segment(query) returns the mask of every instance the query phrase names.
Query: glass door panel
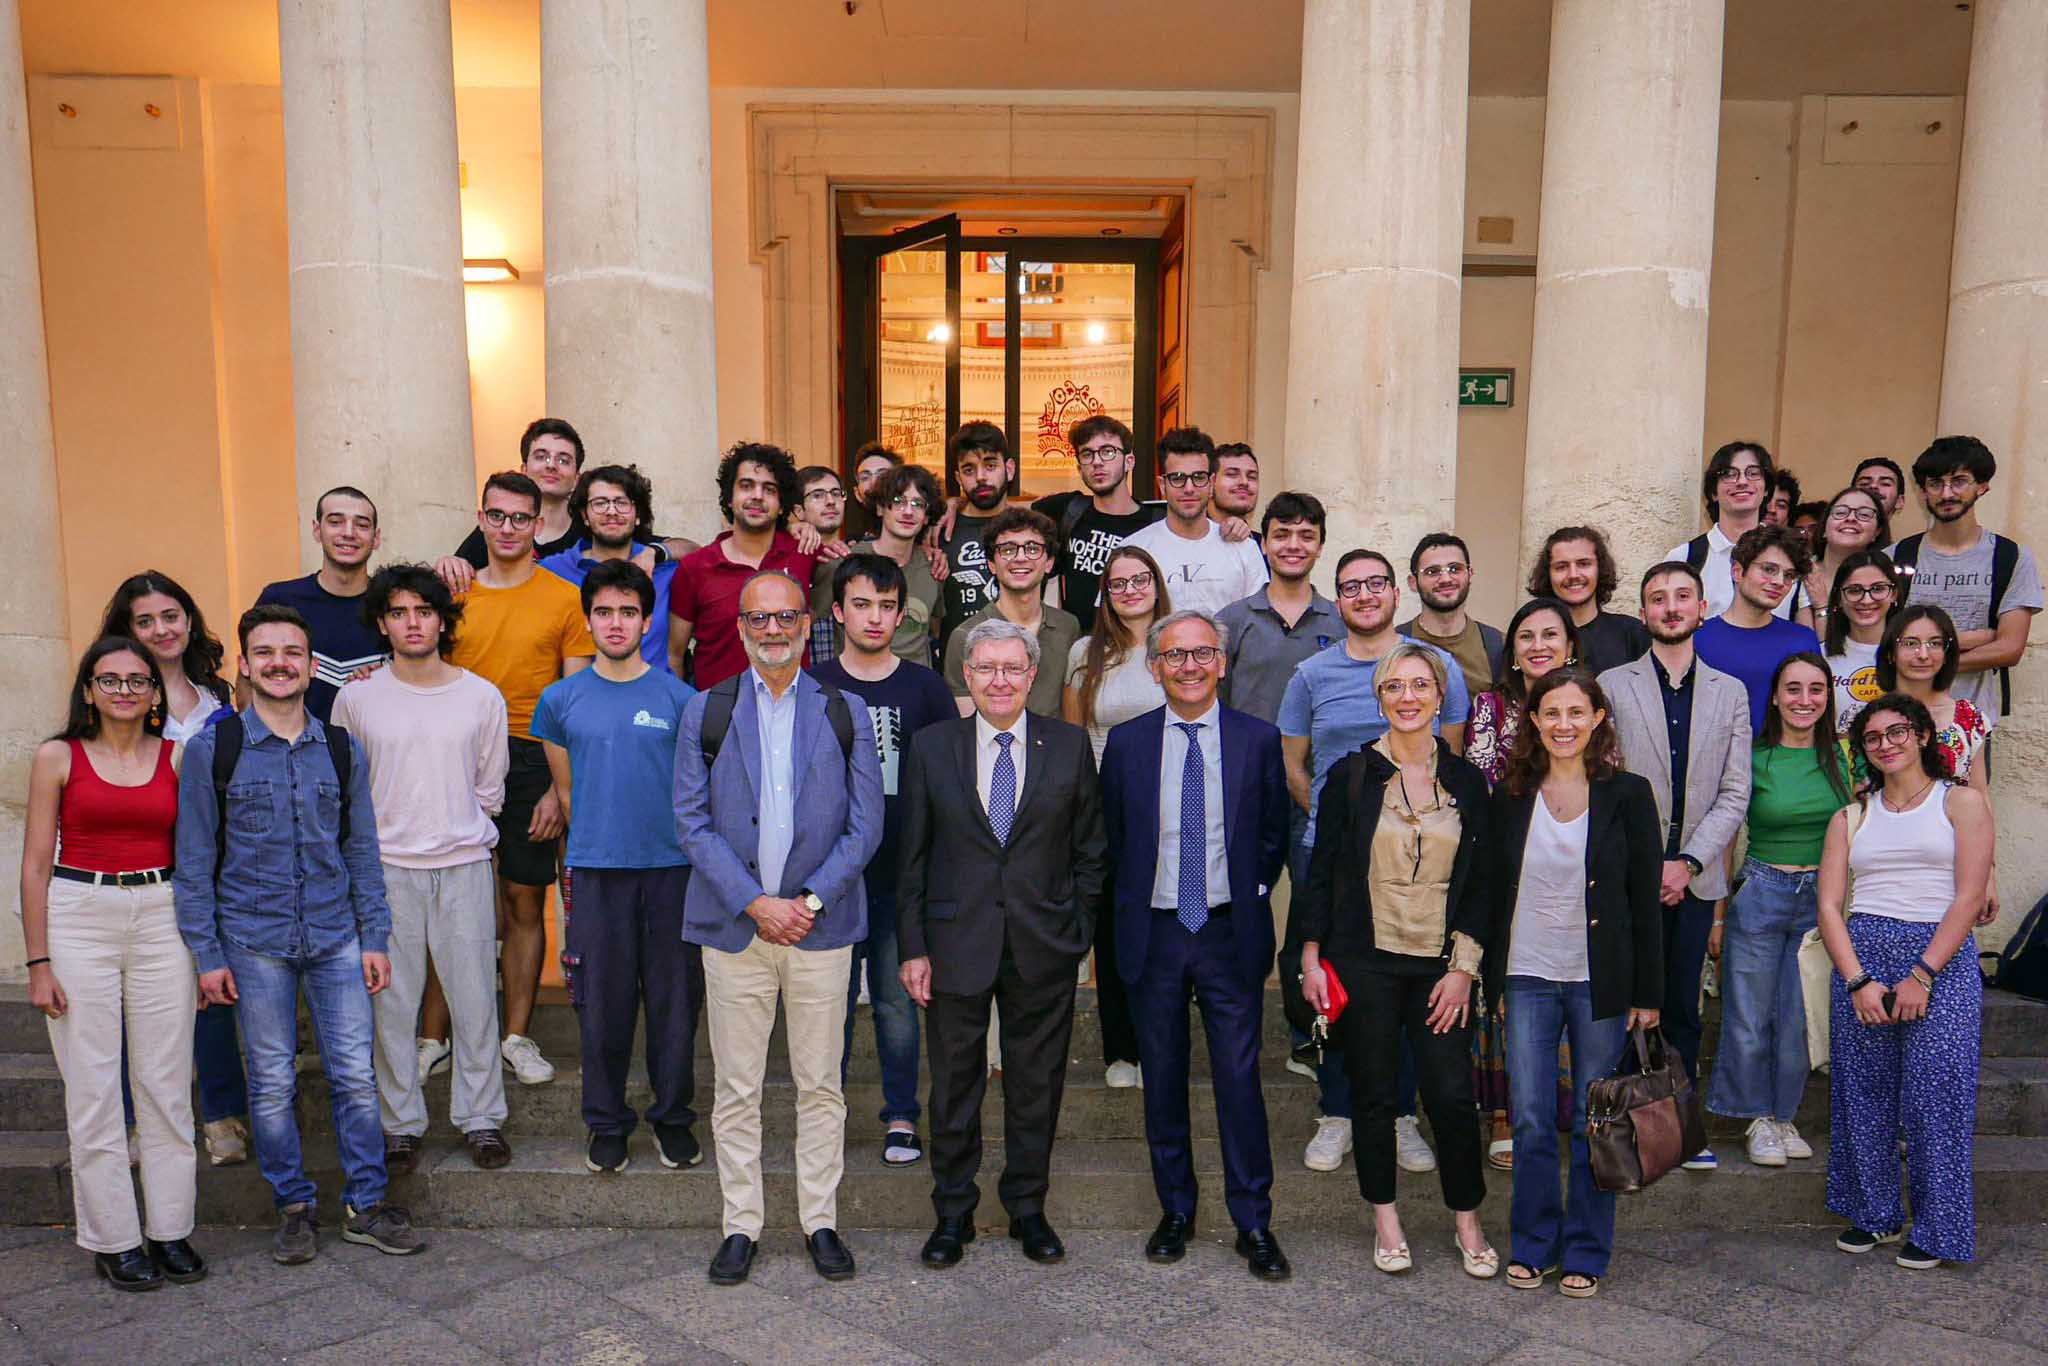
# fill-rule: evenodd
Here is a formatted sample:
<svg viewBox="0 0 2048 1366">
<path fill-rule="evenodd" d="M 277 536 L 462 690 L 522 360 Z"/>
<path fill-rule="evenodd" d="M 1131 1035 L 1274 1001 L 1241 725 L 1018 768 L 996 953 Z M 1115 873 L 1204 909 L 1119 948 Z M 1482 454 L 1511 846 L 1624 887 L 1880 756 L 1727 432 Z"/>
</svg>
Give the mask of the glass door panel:
<svg viewBox="0 0 2048 1366">
<path fill-rule="evenodd" d="M 1137 265 L 1130 261 L 1025 260 L 1020 256 L 1015 288 L 1018 295 L 1016 361 L 1018 371 L 1021 493 L 1030 498 L 1075 487 L 1074 457 L 1066 436 L 1072 425 L 1085 417 L 1105 413 L 1133 428 L 1136 337 Z"/>
</svg>

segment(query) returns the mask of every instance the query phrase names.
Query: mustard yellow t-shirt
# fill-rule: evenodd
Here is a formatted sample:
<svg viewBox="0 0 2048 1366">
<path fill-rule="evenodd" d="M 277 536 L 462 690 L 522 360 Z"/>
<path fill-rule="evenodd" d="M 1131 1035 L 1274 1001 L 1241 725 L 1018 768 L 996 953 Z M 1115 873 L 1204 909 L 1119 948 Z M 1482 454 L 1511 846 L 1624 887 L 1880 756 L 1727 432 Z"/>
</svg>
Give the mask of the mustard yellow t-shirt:
<svg viewBox="0 0 2048 1366">
<path fill-rule="evenodd" d="M 464 613 L 457 631 L 452 662 L 492 682 L 504 696 L 510 736 L 531 740 L 531 720 L 542 690 L 562 676 L 564 661 L 597 653 L 582 612 L 580 590 L 552 573 L 537 568 L 530 578 L 517 588 L 491 588 L 478 583 L 459 599 Z"/>
</svg>

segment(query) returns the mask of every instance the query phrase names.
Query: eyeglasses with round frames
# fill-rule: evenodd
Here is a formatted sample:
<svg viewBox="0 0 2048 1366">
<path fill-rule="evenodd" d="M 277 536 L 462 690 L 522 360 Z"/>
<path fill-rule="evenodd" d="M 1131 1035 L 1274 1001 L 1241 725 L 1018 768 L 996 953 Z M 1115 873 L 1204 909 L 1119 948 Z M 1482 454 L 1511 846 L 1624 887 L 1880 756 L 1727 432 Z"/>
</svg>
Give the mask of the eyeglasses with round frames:
<svg viewBox="0 0 2048 1366">
<path fill-rule="evenodd" d="M 923 497 L 914 495 L 900 495 L 887 501 L 887 506 L 892 509 L 902 509 L 920 512 L 928 510 L 930 505 Z"/>
<path fill-rule="evenodd" d="M 793 629 L 797 622 L 805 615 L 804 611 L 797 609 L 783 609 L 775 612 L 761 611 L 747 611 L 739 614 L 741 620 L 752 630 L 759 631 L 766 629 L 771 620 L 778 624 L 786 630 Z"/>
<path fill-rule="evenodd" d="M 1944 654 L 1947 648 L 1946 640 L 1939 636 L 1926 638 L 1916 637 L 1900 637 L 1896 643 L 1897 651 L 1902 654 L 1923 653 Z"/>
<path fill-rule="evenodd" d="M 1036 540 L 1027 542 L 1000 542 L 992 547 L 992 552 L 996 558 L 1007 561 L 1022 560 L 1029 562 L 1042 558 L 1046 552 L 1046 547 Z"/>
<path fill-rule="evenodd" d="M 1760 466 L 1732 467 L 1724 472 L 1719 477 L 1721 483 L 1754 483 L 1761 484 L 1767 481 Z"/>
<path fill-rule="evenodd" d="M 1418 572 L 1418 578 L 1425 581 L 1435 582 L 1441 579 L 1465 577 L 1471 572 L 1469 565 L 1459 562 L 1425 567 Z"/>
<path fill-rule="evenodd" d="M 1887 582 L 1865 585 L 1850 584 L 1842 586 L 1841 595 L 1844 600 L 1853 602 L 1882 601 L 1889 599 L 1893 594 L 1893 586 Z"/>
<path fill-rule="evenodd" d="M 1154 575 L 1149 571 L 1143 571 L 1126 576 L 1106 580 L 1105 587 L 1111 595 L 1121 595 L 1128 592 L 1139 592 L 1152 587 L 1155 581 Z"/>
<path fill-rule="evenodd" d="M 1862 737 L 1862 743 L 1865 750 L 1873 751 L 1883 746 L 1903 746 L 1916 741 L 1916 732 L 1910 724 L 1900 723 L 1886 728 L 1881 731 L 1867 730 Z"/>
<path fill-rule="evenodd" d="M 100 674 L 93 677 L 93 683 L 99 692 L 111 696 L 123 694 L 145 695 L 154 689 L 155 683 L 150 676 Z"/>
<path fill-rule="evenodd" d="M 631 496 L 590 497 L 586 502 L 586 508 L 591 511 L 602 513 L 614 512 L 627 513 L 635 511 L 634 501 Z"/>
<path fill-rule="evenodd" d="M 1352 599 L 1363 593 L 1376 596 L 1387 592 L 1393 587 L 1394 581 L 1391 577 L 1382 574 L 1363 578 L 1342 581 L 1336 585 L 1338 596 L 1343 599 Z"/>
<path fill-rule="evenodd" d="M 1077 463 L 1093 465 L 1105 465 L 1113 463 L 1128 454 L 1123 448 L 1114 446 L 1084 448 L 1075 452 Z"/>
<path fill-rule="evenodd" d="M 1410 696 L 1425 697 L 1434 695 L 1437 690 L 1437 685 L 1433 677 L 1419 677 L 1402 679 L 1388 679 L 1376 685 L 1376 691 L 1395 696 Z"/>
<path fill-rule="evenodd" d="M 1939 493 L 1944 492 L 1965 493 L 1977 485 L 1975 476 L 1966 471 L 1960 471 L 1944 476 L 1930 477 L 1920 481 L 1923 490 Z"/>
<path fill-rule="evenodd" d="M 1215 662 L 1222 656 L 1222 651 L 1218 646 L 1206 645 L 1186 648 L 1177 647 L 1160 651 L 1156 657 L 1167 665 L 1169 669 L 1177 670 L 1190 661 L 1205 667 Z"/>
<path fill-rule="evenodd" d="M 536 522 L 537 514 L 529 512 L 508 512 L 502 509 L 492 508 L 483 510 L 482 515 L 486 523 L 494 528 L 501 528 L 508 524 L 517 530 L 525 530 Z"/>
<path fill-rule="evenodd" d="M 1878 515 L 1875 510 L 1866 508 L 1857 508 L 1846 505 L 1838 505 L 1830 510 L 1828 518 L 1832 521 L 1851 521 L 1861 525 L 1875 525 L 1878 519 Z"/>
</svg>

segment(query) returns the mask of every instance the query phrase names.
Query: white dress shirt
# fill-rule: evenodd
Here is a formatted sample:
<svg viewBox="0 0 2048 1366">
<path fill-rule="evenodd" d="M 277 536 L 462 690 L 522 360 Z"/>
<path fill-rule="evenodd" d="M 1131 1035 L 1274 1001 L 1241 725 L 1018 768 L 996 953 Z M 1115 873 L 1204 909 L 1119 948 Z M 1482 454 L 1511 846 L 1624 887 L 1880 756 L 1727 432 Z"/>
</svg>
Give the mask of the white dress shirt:
<svg viewBox="0 0 2048 1366">
<path fill-rule="evenodd" d="M 1012 806 L 1013 818 L 1017 811 L 1023 789 L 1026 767 L 1026 720 L 1028 713 L 1021 714 L 1006 732 L 998 730 L 984 715 L 976 711 L 976 775 L 977 791 L 985 813 L 990 810 L 991 788 L 995 763 L 1000 751 L 996 736 L 1002 733 L 1012 734 L 1015 738 L 1010 748 L 1016 783 Z"/>
<path fill-rule="evenodd" d="M 1183 776 L 1189 737 L 1179 726 L 1182 719 L 1169 708 L 1166 713 L 1160 772 L 1160 812 L 1157 865 L 1151 903 L 1155 909 L 1177 910 L 1179 903 Z M 1230 900 L 1225 837 L 1220 730 L 1220 706 L 1213 703 L 1206 713 L 1195 720 L 1204 769 L 1204 812 L 1207 830 L 1207 894 L 1211 907 Z"/>
</svg>

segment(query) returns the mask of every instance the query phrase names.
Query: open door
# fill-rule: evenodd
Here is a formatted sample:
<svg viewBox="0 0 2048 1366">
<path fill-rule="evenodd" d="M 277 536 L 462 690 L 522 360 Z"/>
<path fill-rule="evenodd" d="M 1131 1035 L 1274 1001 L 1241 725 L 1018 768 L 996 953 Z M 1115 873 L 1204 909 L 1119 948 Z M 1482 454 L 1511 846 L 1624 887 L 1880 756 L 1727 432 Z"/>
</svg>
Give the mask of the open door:
<svg viewBox="0 0 2048 1366">
<path fill-rule="evenodd" d="M 940 476 L 950 492 L 954 487 L 944 454 L 947 437 L 961 422 L 961 233 L 958 215 L 948 214 L 882 237 L 841 238 L 842 356 L 859 359 L 842 367 L 843 448 L 834 464 L 845 466 L 858 446 L 877 439 Z"/>
</svg>

